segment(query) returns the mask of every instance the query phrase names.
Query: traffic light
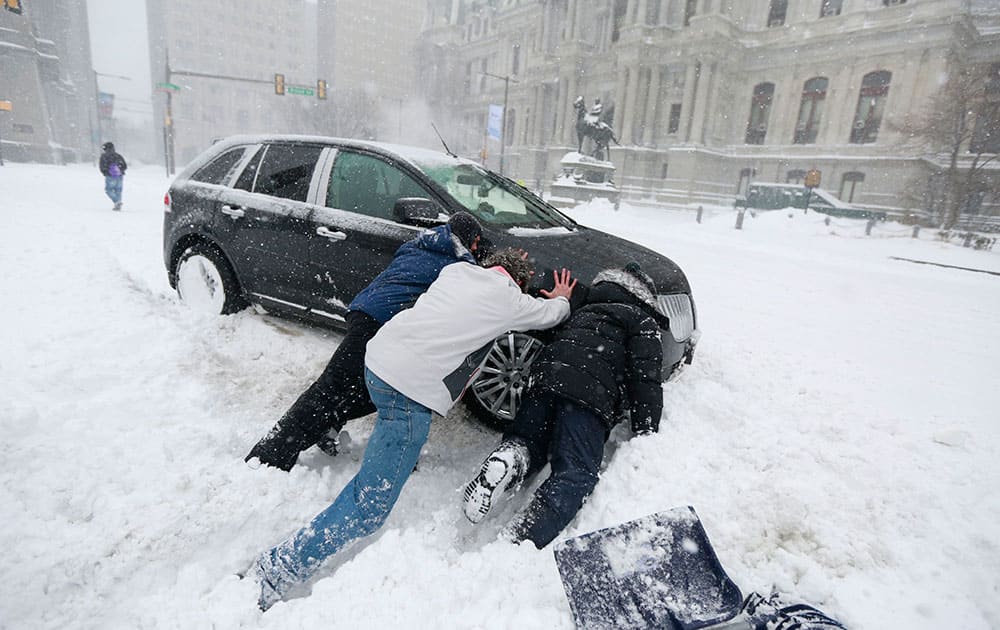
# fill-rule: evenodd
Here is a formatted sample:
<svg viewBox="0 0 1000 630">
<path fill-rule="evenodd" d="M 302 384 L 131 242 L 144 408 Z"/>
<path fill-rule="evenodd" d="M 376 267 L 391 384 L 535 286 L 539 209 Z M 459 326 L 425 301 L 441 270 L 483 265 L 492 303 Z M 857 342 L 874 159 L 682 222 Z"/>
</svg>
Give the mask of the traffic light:
<svg viewBox="0 0 1000 630">
<path fill-rule="evenodd" d="M 327 84 L 325 80 L 319 79 L 317 82 L 317 95 L 318 99 L 326 100 L 327 96 Z"/>
<path fill-rule="evenodd" d="M 274 87 L 276 95 L 285 95 L 285 79 L 284 75 L 279 73 L 275 73 L 274 78 Z"/>
<path fill-rule="evenodd" d="M 7 10 L 12 12 L 16 14 L 22 14 L 22 8 L 20 0 L 3 0 L 4 6 Z"/>
</svg>

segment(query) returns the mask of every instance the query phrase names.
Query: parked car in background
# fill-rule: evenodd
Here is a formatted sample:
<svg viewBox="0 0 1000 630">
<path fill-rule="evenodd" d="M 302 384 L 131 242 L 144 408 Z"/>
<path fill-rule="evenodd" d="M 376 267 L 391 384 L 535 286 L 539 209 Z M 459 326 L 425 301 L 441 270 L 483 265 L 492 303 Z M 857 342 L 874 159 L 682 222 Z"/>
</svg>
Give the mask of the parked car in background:
<svg viewBox="0 0 1000 630">
<path fill-rule="evenodd" d="M 837 217 L 886 220 L 887 214 L 883 211 L 864 209 L 840 200 L 826 190 L 819 188 L 810 189 L 803 185 L 795 184 L 765 183 L 750 183 L 745 200 L 737 200 L 737 205 L 742 205 L 745 201 L 745 207 L 758 210 L 771 210 L 789 208 L 805 209 L 807 202 L 809 210 Z"/>
<path fill-rule="evenodd" d="M 570 268 L 582 284 L 589 283 L 600 270 L 636 261 L 653 278 L 659 290 L 658 305 L 670 323 L 662 336 L 665 380 L 692 360 L 698 336 L 695 308 L 687 278 L 675 262 L 635 243 L 580 225 L 516 183 L 468 160 L 426 149 L 312 136 L 241 136 L 219 141 L 197 158 L 175 178 L 164 199 L 163 257 L 170 282 L 184 301 L 219 314 L 232 313 L 251 304 L 265 312 L 341 329 L 348 304 L 391 260 L 397 248 L 426 228 L 444 223 L 452 213 L 465 209 L 478 217 L 494 247 L 520 247 L 530 253 L 537 269 L 530 292 L 553 287 L 552 269 Z M 516 412 L 528 367 L 543 344 L 538 335 L 511 332 L 495 340 L 482 376 L 470 387 L 465 400 L 480 418 L 502 427 Z"/>
</svg>

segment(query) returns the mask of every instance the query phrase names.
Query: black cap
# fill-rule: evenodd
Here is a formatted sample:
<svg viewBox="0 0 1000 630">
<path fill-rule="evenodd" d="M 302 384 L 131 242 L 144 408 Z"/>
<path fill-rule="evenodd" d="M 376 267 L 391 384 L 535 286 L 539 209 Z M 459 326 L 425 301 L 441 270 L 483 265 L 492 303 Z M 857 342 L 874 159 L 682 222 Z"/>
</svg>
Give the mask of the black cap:
<svg viewBox="0 0 1000 630">
<path fill-rule="evenodd" d="M 114 150 L 114 146 L 112 142 L 107 142 L 102 145 L 102 149 L 105 151 L 112 151 Z"/>
<path fill-rule="evenodd" d="M 477 237 L 482 236 L 482 228 L 478 220 L 470 213 L 463 211 L 459 211 L 451 216 L 448 223 L 452 233 L 459 238 L 466 247 L 470 247 Z"/>
</svg>

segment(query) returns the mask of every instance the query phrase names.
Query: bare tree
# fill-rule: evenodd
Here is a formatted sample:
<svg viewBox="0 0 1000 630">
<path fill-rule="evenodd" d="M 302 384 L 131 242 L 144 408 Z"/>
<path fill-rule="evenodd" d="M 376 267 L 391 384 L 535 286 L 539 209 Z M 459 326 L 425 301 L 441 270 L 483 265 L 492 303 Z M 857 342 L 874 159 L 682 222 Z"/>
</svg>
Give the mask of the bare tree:
<svg viewBox="0 0 1000 630">
<path fill-rule="evenodd" d="M 983 176 L 985 167 L 996 158 L 1000 145 L 1000 63 L 975 64 L 963 61 L 955 54 L 950 56 L 949 70 L 946 80 L 930 100 L 928 106 L 922 114 L 906 121 L 897 127 L 907 144 L 916 144 L 931 154 L 947 153 L 947 166 L 941 174 L 940 186 L 929 186 L 924 199 L 937 209 L 942 227 L 949 230 L 957 222 L 963 209 L 977 196 L 983 194 L 987 181 Z"/>
</svg>

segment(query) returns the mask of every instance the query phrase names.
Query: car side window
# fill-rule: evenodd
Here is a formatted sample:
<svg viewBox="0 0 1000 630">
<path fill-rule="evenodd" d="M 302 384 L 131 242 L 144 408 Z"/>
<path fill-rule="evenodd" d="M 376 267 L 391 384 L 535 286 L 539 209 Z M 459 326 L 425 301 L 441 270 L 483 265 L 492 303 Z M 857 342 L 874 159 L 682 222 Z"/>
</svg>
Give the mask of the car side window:
<svg viewBox="0 0 1000 630">
<path fill-rule="evenodd" d="M 339 151 L 331 174 L 326 203 L 328 207 L 351 211 L 370 216 L 393 220 L 392 211 L 396 201 L 403 197 L 429 197 L 428 192 L 415 180 L 399 169 L 382 160 L 368 155 L 346 151 Z"/>
<path fill-rule="evenodd" d="M 192 180 L 205 183 L 214 184 L 224 184 L 228 182 L 233 171 L 244 155 L 246 147 L 240 147 L 227 151 L 199 169 L 191 176 Z"/>
<path fill-rule="evenodd" d="M 269 146 L 263 158 L 253 190 L 254 192 L 297 201 L 306 202 L 313 172 L 323 148 L 319 146 L 284 144 L 275 144 Z"/>
<path fill-rule="evenodd" d="M 253 186 L 258 169 L 259 169 L 262 157 L 266 149 L 262 147 L 258 149 L 252 160 L 250 161 L 237 180 L 234 186 L 237 189 L 244 190 L 249 192 Z"/>
</svg>

